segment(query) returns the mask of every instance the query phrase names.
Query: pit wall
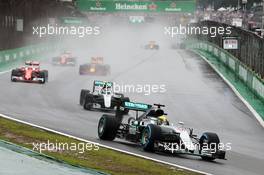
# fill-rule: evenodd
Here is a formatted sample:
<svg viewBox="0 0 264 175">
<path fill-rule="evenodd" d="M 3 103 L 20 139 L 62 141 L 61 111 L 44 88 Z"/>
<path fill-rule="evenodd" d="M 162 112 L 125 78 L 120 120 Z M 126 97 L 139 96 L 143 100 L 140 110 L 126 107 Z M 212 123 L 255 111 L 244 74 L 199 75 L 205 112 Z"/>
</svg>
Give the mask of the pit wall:
<svg viewBox="0 0 264 175">
<path fill-rule="evenodd" d="M 225 50 L 212 43 L 204 41 L 193 40 L 186 43 L 187 48 L 195 52 L 200 55 L 204 58 L 219 72 L 232 84 L 239 93 L 254 109 L 262 118 L 264 122 L 264 81 L 254 72 L 251 69 L 241 62 L 235 57 L 229 53 Z"/>
</svg>

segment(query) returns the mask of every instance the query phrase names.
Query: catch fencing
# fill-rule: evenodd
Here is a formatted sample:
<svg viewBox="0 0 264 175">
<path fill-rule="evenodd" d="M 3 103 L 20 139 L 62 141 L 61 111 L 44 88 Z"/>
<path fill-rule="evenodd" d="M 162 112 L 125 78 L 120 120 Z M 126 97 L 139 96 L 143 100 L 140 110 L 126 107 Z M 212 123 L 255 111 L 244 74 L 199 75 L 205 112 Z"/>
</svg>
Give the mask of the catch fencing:
<svg viewBox="0 0 264 175">
<path fill-rule="evenodd" d="M 255 95 L 259 97 L 264 103 L 264 81 L 253 71 L 245 64 L 243 63 L 238 59 L 230 53 L 225 50 L 224 50 L 215 44 L 208 42 L 196 40 L 189 41 L 187 47 L 190 49 L 197 49 L 202 51 L 207 52 L 213 55 L 220 61 L 230 69 L 248 86 L 250 90 L 252 90 Z"/>
<path fill-rule="evenodd" d="M 42 43 L 44 44 L 33 45 L 19 48 L 1 51 L 0 52 L 0 67 L 1 67 L 12 64 L 13 63 L 20 62 L 26 60 L 37 60 L 41 58 L 37 58 L 40 54 L 47 53 L 48 53 L 53 50 L 57 49 L 57 45 L 55 44 L 52 45 L 47 43 Z"/>
<path fill-rule="evenodd" d="M 235 57 L 255 73 L 259 75 L 263 80 L 264 78 L 264 39 L 252 32 L 236 27 L 225 24 L 212 21 L 204 21 L 196 24 L 195 23 L 196 27 L 205 27 L 209 28 L 214 27 L 218 28 L 221 27 L 227 28 L 228 27 L 232 27 L 231 31 L 232 31 L 231 35 L 227 36 L 238 37 L 239 39 L 239 49 L 237 50 L 227 50 L 227 53 L 228 52 Z M 216 37 L 212 37 L 208 35 L 198 34 L 194 35 L 190 37 L 193 38 L 203 41 L 209 42 L 214 44 L 220 47 L 221 48 L 223 48 L 223 44 L 222 40 L 224 36 L 220 35 L 216 35 Z"/>
</svg>

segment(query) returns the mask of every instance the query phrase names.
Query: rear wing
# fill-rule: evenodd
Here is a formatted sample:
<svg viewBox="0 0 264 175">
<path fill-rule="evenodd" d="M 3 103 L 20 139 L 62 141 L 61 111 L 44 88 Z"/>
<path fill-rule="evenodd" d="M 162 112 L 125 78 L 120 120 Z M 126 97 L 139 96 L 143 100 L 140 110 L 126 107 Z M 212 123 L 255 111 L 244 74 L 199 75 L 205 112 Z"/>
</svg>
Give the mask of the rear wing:
<svg viewBox="0 0 264 175">
<path fill-rule="evenodd" d="M 148 110 L 153 106 L 151 105 L 142 103 L 128 102 L 124 102 L 124 104 L 122 106 L 123 108 L 136 111 L 142 111 L 144 112 Z"/>
<path fill-rule="evenodd" d="M 104 60 L 103 57 L 92 57 L 91 59 L 91 63 L 94 64 L 103 64 Z"/>
<path fill-rule="evenodd" d="M 27 61 L 26 60 L 25 65 L 30 66 L 39 66 L 41 64 L 37 61 Z"/>
<path fill-rule="evenodd" d="M 113 82 L 108 82 L 97 80 L 95 80 L 93 84 L 93 92 L 95 92 L 99 91 L 105 86 L 112 88 L 113 88 Z"/>
<path fill-rule="evenodd" d="M 125 114 L 125 109 L 136 111 L 136 118 L 138 118 L 138 113 L 139 111 L 144 112 L 146 112 L 152 108 L 152 105 L 141 103 L 131 102 L 125 101 L 127 102 L 123 102 L 119 107 L 118 105 L 115 116 L 117 120 L 117 121 L 121 123 L 123 119 L 123 117 Z"/>
</svg>

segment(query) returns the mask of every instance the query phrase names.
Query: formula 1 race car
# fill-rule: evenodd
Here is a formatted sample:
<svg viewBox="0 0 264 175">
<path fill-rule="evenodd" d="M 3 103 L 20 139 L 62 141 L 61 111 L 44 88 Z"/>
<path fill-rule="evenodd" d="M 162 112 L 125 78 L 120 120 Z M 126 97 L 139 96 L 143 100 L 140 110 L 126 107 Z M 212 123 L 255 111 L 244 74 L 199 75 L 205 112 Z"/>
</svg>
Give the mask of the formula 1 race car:
<svg viewBox="0 0 264 175">
<path fill-rule="evenodd" d="M 76 58 L 72 56 L 73 55 L 69 52 L 64 52 L 64 53 L 57 57 L 52 58 L 52 64 L 54 65 L 71 66 L 75 66 L 76 64 Z"/>
<path fill-rule="evenodd" d="M 170 125 L 170 124 L 166 117 L 167 113 L 166 115 L 161 108 L 166 106 L 158 104 L 150 105 L 141 103 L 125 102 L 116 110 L 115 116 L 109 115 L 104 114 L 100 119 L 98 125 L 98 135 L 100 139 L 113 141 L 115 138 L 124 139 L 128 141 L 136 143 L 142 147 L 144 151 L 155 152 L 166 152 L 172 154 L 185 154 L 197 156 L 200 156 L 202 159 L 210 161 L 216 159 L 225 159 L 225 152 L 221 147 L 221 150 L 218 146 L 220 141 L 216 133 L 204 132 L 200 138 L 193 134 L 193 129 L 184 127 L 183 123 L 181 123 L 177 126 Z M 136 117 L 130 117 L 126 123 L 123 122 L 123 110 L 127 109 L 136 111 Z M 140 110 L 142 114 L 139 115 Z"/>
<path fill-rule="evenodd" d="M 155 50 L 159 50 L 159 45 L 155 43 L 157 42 L 153 41 L 149 41 L 149 42 L 145 47 L 145 49 Z"/>
<path fill-rule="evenodd" d="M 113 83 L 111 82 L 106 82 L 95 80 L 93 85 L 93 89 L 91 93 L 91 91 L 82 89 L 80 95 L 80 105 L 84 107 L 83 108 L 87 110 L 98 109 L 103 110 L 114 111 L 118 105 L 122 104 L 121 103 L 130 101 L 128 97 L 126 97 L 122 94 L 113 92 Z M 126 115 L 129 111 L 128 109 L 125 111 Z"/>
<path fill-rule="evenodd" d="M 103 57 L 92 57 L 91 59 L 91 63 L 80 65 L 79 72 L 80 75 L 85 75 L 83 74 L 90 75 L 102 75 L 106 76 L 106 75 L 110 74 L 110 66 L 108 64 L 104 64 L 103 61 Z"/>
<path fill-rule="evenodd" d="M 48 71 L 46 70 L 40 70 L 39 62 L 33 61 L 26 61 L 25 64 L 25 66 L 18 68 L 12 70 L 11 75 L 11 81 L 14 82 L 18 81 L 27 82 L 32 82 L 39 83 L 43 84 L 48 81 Z"/>
</svg>

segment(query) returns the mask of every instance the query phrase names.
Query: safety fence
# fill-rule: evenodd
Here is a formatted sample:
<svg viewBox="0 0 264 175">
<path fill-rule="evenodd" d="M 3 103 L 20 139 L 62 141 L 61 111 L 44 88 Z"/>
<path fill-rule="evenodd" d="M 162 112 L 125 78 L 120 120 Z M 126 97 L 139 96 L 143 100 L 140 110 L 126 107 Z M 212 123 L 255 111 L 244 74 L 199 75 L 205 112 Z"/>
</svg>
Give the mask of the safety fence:
<svg viewBox="0 0 264 175">
<path fill-rule="evenodd" d="M 0 51 L 0 68 L 6 67 L 15 63 L 18 63 L 27 60 L 39 60 L 40 58 L 39 59 L 40 54 L 46 53 L 50 53 L 50 51 L 55 50 L 58 48 L 58 45 L 54 44 L 44 43 L 42 44 L 32 45 L 24 47 L 13 49 L 8 50 Z"/>
<path fill-rule="evenodd" d="M 216 57 L 219 61 L 228 67 L 240 80 L 244 82 L 249 89 L 264 103 L 264 82 L 259 75 L 252 71 L 250 67 L 243 63 L 235 57 L 232 54 L 221 48 L 215 44 L 209 42 L 194 40 L 188 42 L 187 47 L 191 49 L 195 49 L 203 51 L 211 54 Z"/>
<path fill-rule="evenodd" d="M 203 21 L 201 22 L 193 25 L 197 27 L 204 28 L 215 28 L 219 29 L 220 27 L 223 28 L 231 27 L 231 34 L 229 35 L 219 35 L 219 34 L 214 37 L 209 36 L 211 35 L 196 34 L 191 36 L 193 38 L 203 41 L 207 41 L 211 43 L 213 43 L 222 48 L 223 48 L 223 37 L 234 37 L 238 38 L 239 42 L 238 46 L 239 48 L 235 50 L 228 50 L 228 52 L 234 56 L 239 60 L 246 65 L 257 74 L 259 74 L 264 80 L 264 38 L 262 38 L 254 33 L 243 29 L 238 27 L 232 26 L 226 24 L 220 23 L 213 21 Z"/>
</svg>

